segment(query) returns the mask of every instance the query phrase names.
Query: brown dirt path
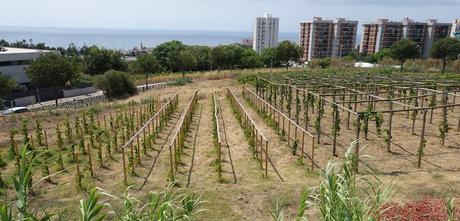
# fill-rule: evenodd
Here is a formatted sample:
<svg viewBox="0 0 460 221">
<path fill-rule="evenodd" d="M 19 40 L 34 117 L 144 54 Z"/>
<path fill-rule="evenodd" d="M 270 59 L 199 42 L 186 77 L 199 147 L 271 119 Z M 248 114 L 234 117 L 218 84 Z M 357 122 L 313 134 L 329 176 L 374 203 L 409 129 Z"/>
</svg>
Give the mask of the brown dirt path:
<svg viewBox="0 0 460 221">
<path fill-rule="evenodd" d="M 237 183 L 255 183 L 259 182 L 262 177 L 262 172 L 259 168 L 255 160 L 252 158 L 250 148 L 246 140 L 242 129 L 233 115 L 230 105 L 223 92 L 219 97 L 220 102 L 222 110 L 222 114 L 225 122 L 227 139 L 233 162 L 237 179 Z"/>
<path fill-rule="evenodd" d="M 281 175 L 286 182 L 302 182 L 306 176 L 307 172 L 305 167 L 298 162 L 299 156 L 293 156 L 288 146 L 287 147 L 287 142 L 283 141 L 273 128 L 270 128 L 267 124 L 241 95 L 241 88 L 235 88 L 234 91 L 240 101 L 248 112 L 251 117 L 264 135 L 265 135 L 269 142 L 269 155 L 276 168 L 278 169 Z M 274 177 L 271 179 L 275 179 Z"/>
<path fill-rule="evenodd" d="M 212 110 L 211 95 L 205 91 L 201 91 L 199 95 L 199 104 L 203 105 L 202 116 L 201 121 L 196 140 L 195 149 L 195 156 L 193 169 L 191 177 L 190 187 L 208 186 L 217 182 L 217 173 L 211 163 L 215 160 L 216 156 L 212 142 Z"/>
</svg>

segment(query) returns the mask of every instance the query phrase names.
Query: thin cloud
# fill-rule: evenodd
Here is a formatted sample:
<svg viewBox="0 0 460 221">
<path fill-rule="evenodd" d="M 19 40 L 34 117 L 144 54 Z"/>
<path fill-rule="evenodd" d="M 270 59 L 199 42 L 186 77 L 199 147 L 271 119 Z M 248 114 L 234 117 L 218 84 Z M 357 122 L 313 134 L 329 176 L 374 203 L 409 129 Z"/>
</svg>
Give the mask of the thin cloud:
<svg viewBox="0 0 460 221">
<path fill-rule="evenodd" d="M 315 5 L 327 5 L 348 6 L 352 5 L 373 6 L 399 7 L 404 6 L 418 7 L 431 6 L 445 6 L 460 5 L 460 0 L 323 0 L 319 1 L 315 0 L 252 0 L 258 2 L 273 2 L 280 1 L 284 2 L 288 1 L 301 3 L 301 2 L 310 4 Z"/>
<path fill-rule="evenodd" d="M 386 6 L 417 6 L 415 7 L 424 6 L 438 6 L 455 5 L 459 5 L 460 1 L 458 0 L 323 0 L 325 1 L 321 1 L 321 3 L 326 4 L 338 4 L 342 5 L 351 4 L 367 5 Z"/>
</svg>

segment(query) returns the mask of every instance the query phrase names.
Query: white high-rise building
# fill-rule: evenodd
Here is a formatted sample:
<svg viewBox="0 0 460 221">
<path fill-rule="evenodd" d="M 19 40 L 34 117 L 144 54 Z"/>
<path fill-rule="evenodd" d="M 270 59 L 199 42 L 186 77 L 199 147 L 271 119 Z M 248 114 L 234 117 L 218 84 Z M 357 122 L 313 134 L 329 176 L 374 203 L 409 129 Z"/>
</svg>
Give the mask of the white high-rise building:
<svg viewBox="0 0 460 221">
<path fill-rule="evenodd" d="M 451 37 L 458 38 L 460 39 L 460 19 L 455 19 L 452 24 Z"/>
<path fill-rule="evenodd" d="M 265 17 L 257 17 L 255 20 L 253 36 L 253 48 L 256 52 L 261 53 L 264 49 L 276 47 L 278 43 L 279 23 L 279 18 L 272 17 L 272 15 L 266 12 Z"/>
</svg>

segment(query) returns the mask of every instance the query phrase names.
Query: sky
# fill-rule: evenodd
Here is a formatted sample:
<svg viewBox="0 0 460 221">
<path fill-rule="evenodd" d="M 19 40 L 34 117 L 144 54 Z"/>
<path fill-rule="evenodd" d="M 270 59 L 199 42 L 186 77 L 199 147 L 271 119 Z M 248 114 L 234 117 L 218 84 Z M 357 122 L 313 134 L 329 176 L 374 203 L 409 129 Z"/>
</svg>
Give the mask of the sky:
<svg viewBox="0 0 460 221">
<path fill-rule="evenodd" d="M 189 30 L 242 31 L 252 31 L 254 17 L 263 16 L 266 11 L 280 18 L 280 31 L 287 32 L 297 32 L 301 21 L 311 19 L 315 16 L 332 19 L 338 17 L 357 20 L 361 23 L 370 22 L 379 18 L 388 18 L 394 20 L 401 20 L 406 17 L 422 21 L 432 18 L 436 18 L 443 22 L 450 22 L 454 19 L 460 18 L 460 0 L 2 0 L 0 12 L 0 26 L 45 27 L 113 28 L 148 29 Z"/>
</svg>

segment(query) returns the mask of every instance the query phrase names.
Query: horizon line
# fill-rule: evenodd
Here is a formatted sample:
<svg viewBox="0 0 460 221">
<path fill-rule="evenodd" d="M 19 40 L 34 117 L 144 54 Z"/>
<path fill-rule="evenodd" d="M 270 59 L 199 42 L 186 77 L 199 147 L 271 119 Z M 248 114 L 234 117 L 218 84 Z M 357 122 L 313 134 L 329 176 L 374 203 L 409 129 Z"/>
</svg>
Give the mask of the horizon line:
<svg viewBox="0 0 460 221">
<path fill-rule="evenodd" d="M 183 31 L 206 32 L 210 32 L 208 31 L 217 32 L 232 32 L 249 33 L 254 32 L 251 30 L 237 30 L 207 29 L 209 30 L 201 29 L 188 29 L 186 28 L 182 29 L 176 28 L 178 29 L 160 28 L 153 28 L 141 27 L 137 28 L 125 27 L 92 27 L 70 26 L 25 26 L 19 25 L 21 26 L 13 25 L 1 25 L 0 23 L 0 28 L 32 28 L 37 29 L 41 28 L 60 29 L 80 29 L 95 30 L 99 29 L 112 30 L 135 30 L 144 31 L 148 30 L 161 31 Z M 285 30 L 281 30 L 278 32 L 283 33 L 296 33 L 299 31 Z"/>
</svg>

